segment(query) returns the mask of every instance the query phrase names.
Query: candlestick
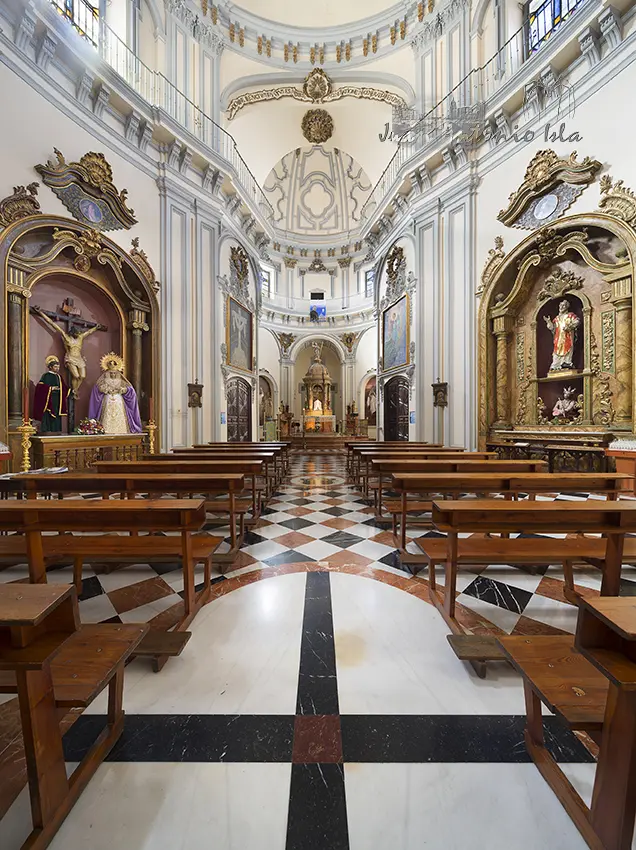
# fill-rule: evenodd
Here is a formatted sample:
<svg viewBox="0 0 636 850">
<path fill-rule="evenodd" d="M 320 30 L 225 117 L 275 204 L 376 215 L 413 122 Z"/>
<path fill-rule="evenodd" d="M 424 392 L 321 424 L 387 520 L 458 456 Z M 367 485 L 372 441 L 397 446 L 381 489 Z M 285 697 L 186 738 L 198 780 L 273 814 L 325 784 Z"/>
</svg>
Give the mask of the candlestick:
<svg viewBox="0 0 636 850">
<path fill-rule="evenodd" d="M 154 400 L 151 396 L 149 399 L 149 420 L 154 421 Z"/>
<path fill-rule="evenodd" d="M 28 423 L 29 419 L 29 390 L 27 385 L 23 389 L 22 407 L 23 415 L 23 420 Z"/>
</svg>

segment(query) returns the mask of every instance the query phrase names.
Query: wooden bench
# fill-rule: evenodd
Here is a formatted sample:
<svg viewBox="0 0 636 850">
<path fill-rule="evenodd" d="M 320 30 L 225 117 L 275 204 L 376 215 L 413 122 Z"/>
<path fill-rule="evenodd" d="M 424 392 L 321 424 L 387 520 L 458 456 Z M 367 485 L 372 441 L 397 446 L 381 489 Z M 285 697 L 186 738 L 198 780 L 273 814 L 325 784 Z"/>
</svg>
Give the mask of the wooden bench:
<svg viewBox="0 0 636 850">
<path fill-rule="evenodd" d="M 636 778 L 636 600 L 629 598 L 599 598 L 581 601 L 575 638 L 568 636 L 503 637 L 499 639 L 503 651 L 523 678 L 527 717 L 525 740 L 530 757 L 552 789 L 590 848 L 594 850 L 629 850 L 632 845 L 636 808 L 635 784 Z M 573 729 L 586 731 L 600 746 L 590 808 L 583 800 L 545 745 L 542 715 L 542 702 Z"/>
<path fill-rule="evenodd" d="M 172 551 L 181 551 L 176 557 L 181 561 L 184 577 L 184 614 L 174 627 L 174 632 L 185 632 L 201 606 L 209 599 L 210 589 L 209 558 L 206 562 L 204 587 L 196 593 L 194 575 L 196 563 L 192 532 L 199 531 L 205 522 L 205 502 L 190 500 L 79 501 L 10 500 L 0 503 L 0 530 L 21 532 L 21 543 L 26 549 L 30 581 L 35 584 L 46 583 L 46 556 L 44 532 L 149 531 L 171 531 L 181 533 L 174 540 Z M 57 537 L 55 545 L 68 546 L 73 556 L 98 561 L 107 554 L 112 558 L 138 562 L 143 552 L 144 561 L 153 562 L 155 548 L 159 553 L 158 558 L 165 558 L 171 544 L 162 542 L 167 538 L 150 535 L 143 537 L 105 537 L 92 533 L 84 536 L 63 541 Z M 171 655 L 178 654 L 187 640 L 186 636 L 178 652 L 174 651 L 174 638 L 166 639 L 164 651 L 153 656 L 153 667 L 157 673 Z M 150 655 L 141 645 L 138 654 Z M 152 640 L 160 641 L 156 634 Z"/>
<path fill-rule="evenodd" d="M 12 674 L 16 680 L 31 806 L 33 829 L 23 847 L 29 850 L 44 850 L 50 843 L 92 776 L 122 734 L 124 722 L 123 699 L 124 665 L 149 629 L 141 624 L 105 624 L 80 626 L 77 598 L 73 586 L 8 584 L 0 586 L 0 671 Z M 60 712 L 63 716 L 68 708 L 87 707 L 104 688 L 109 688 L 108 711 L 105 727 L 71 776 L 67 777 L 60 726 Z"/>
<path fill-rule="evenodd" d="M 601 595 L 617 595 L 619 591 L 621 570 L 626 533 L 633 533 L 636 529 L 636 502 L 561 502 L 557 511 L 550 502 L 483 500 L 470 500 L 432 502 L 432 523 L 438 530 L 446 533 L 445 581 L 443 601 L 439 600 L 433 571 L 429 591 L 430 599 L 440 612 L 454 634 L 465 634 L 455 616 L 456 584 L 460 542 L 457 534 L 486 532 L 507 534 L 519 532 L 544 532 L 601 534 L 605 536 L 604 566 Z M 534 538 L 518 538 L 511 541 L 497 541 L 497 546 L 508 547 L 502 563 L 520 562 L 525 551 L 528 564 L 540 560 L 540 546 L 545 542 Z M 561 553 L 569 545 L 571 551 L 596 543 L 581 537 L 566 540 Z M 477 552 L 481 542 L 468 538 L 461 542 L 463 554 L 470 560 L 470 548 Z M 485 676 L 485 665 L 480 662 L 472 662 L 478 676 Z M 555 547 L 548 555 L 558 552 L 559 540 L 546 541 L 546 549 L 551 546 Z"/>
<path fill-rule="evenodd" d="M 225 442 L 211 442 L 203 444 L 196 444 L 192 447 L 195 449 L 205 448 L 228 449 L 240 448 L 245 449 L 251 449 L 255 448 L 265 450 L 281 451 L 284 462 L 284 466 L 285 474 L 289 474 L 290 466 L 289 460 L 290 456 L 291 441 L 278 441 L 274 442 L 266 441 L 250 441 L 241 443 Z"/>
<path fill-rule="evenodd" d="M 353 462 L 355 453 L 357 449 L 390 448 L 395 448 L 399 450 L 402 446 L 415 447 L 424 447 L 433 450 L 446 448 L 441 444 L 437 443 L 415 442 L 409 442 L 401 441 L 397 442 L 383 441 L 374 441 L 366 439 L 345 440 L 346 458 L 346 464 L 347 472 L 351 475 L 353 471 Z M 464 451 L 463 447 L 460 451 Z"/>
<path fill-rule="evenodd" d="M 148 462 L 181 462 L 188 461 L 195 462 L 199 460 L 206 463 L 216 463 L 229 465 L 236 464 L 233 470 L 238 472 L 244 471 L 246 475 L 252 474 L 252 490 L 255 491 L 256 487 L 257 475 L 263 478 L 265 501 L 270 498 L 278 484 L 278 470 L 275 463 L 275 455 L 271 452 L 240 453 L 228 451 L 213 451 L 188 449 L 179 451 L 175 450 L 167 454 L 145 455 L 142 460 Z M 255 463 L 261 463 L 258 473 L 248 473 L 248 467 Z"/>
<path fill-rule="evenodd" d="M 363 491 L 364 498 L 369 498 L 369 485 L 372 477 L 378 474 L 378 465 L 373 472 L 373 464 L 385 461 L 396 463 L 407 460 L 411 462 L 444 461 L 458 459 L 485 462 L 495 458 L 494 453 L 487 453 L 451 451 L 430 451 L 418 449 L 408 453 L 403 453 L 397 456 L 391 453 L 373 451 L 360 453 L 360 467 L 353 482 Z"/>
<path fill-rule="evenodd" d="M 401 548 L 405 550 L 407 515 L 410 511 L 422 512 L 431 510 L 431 494 L 457 498 L 463 494 L 498 494 L 514 499 L 526 493 L 532 500 L 540 493 L 600 493 L 613 501 L 621 490 L 625 476 L 618 473 L 541 473 L 533 472 L 521 475 L 517 472 L 491 474 L 458 472 L 440 475 L 406 471 L 393 473 L 392 488 L 400 494 L 399 500 L 387 500 L 386 507 L 393 520 L 393 531 L 397 534 L 398 516 L 401 529 Z M 408 493 L 416 494 L 416 501 L 408 501 Z"/>
<path fill-rule="evenodd" d="M 223 500 L 206 501 L 206 509 L 213 513 L 229 515 L 231 551 L 225 556 L 225 560 L 232 561 L 240 546 L 244 535 L 246 513 L 251 509 L 253 498 L 245 499 L 238 496 L 244 490 L 244 475 L 227 473 L 220 474 L 214 462 L 190 460 L 182 461 L 176 459 L 169 462 L 142 461 L 120 462 L 98 462 L 93 465 L 99 474 L 124 473 L 131 476 L 156 474 L 176 476 L 195 475 L 206 475 L 212 477 L 216 474 L 223 479 L 224 489 L 216 492 L 227 493 L 228 498 Z M 238 516 L 239 529 L 237 534 L 236 522 Z"/>
</svg>

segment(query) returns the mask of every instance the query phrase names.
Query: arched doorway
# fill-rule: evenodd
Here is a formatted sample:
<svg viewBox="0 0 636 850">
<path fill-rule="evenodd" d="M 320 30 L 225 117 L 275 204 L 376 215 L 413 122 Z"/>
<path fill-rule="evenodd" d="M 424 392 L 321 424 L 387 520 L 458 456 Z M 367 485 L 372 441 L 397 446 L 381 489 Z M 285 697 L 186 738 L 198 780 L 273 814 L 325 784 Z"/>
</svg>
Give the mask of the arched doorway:
<svg viewBox="0 0 636 850">
<path fill-rule="evenodd" d="M 242 378 L 238 377 L 228 378 L 227 387 L 227 438 L 229 442 L 247 442 L 252 440 L 252 394 L 250 384 Z"/>
<path fill-rule="evenodd" d="M 388 381 L 385 386 L 384 421 L 384 440 L 389 441 L 408 441 L 409 437 L 409 383 L 407 378 L 403 376 L 396 376 Z"/>
</svg>

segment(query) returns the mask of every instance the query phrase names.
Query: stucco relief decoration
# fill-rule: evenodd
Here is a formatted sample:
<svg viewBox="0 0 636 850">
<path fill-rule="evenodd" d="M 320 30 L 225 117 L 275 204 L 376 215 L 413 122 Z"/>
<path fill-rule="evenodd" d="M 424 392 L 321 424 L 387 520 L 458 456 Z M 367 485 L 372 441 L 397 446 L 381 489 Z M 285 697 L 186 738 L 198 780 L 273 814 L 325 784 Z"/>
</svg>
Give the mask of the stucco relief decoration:
<svg viewBox="0 0 636 850">
<path fill-rule="evenodd" d="M 485 290 L 490 284 L 497 270 L 501 265 L 505 257 L 506 252 L 503 247 L 503 238 L 500 236 L 495 237 L 494 248 L 489 249 L 487 257 L 481 276 L 480 284 L 476 292 L 476 296 L 481 296 Z"/>
<path fill-rule="evenodd" d="M 232 246 L 230 256 L 230 279 L 225 275 L 218 276 L 217 280 L 222 291 L 247 307 L 250 312 L 255 313 L 254 303 L 249 293 L 249 262 L 247 254 L 243 248 L 239 246 Z"/>
<path fill-rule="evenodd" d="M 49 187 L 69 211 L 74 218 L 95 230 L 106 231 L 121 229 L 129 229 L 137 223 L 133 210 L 127 206 L 127 189 L 118 190 L 114 185 L 112 168 L 102 153 L 90 152 L 81 157 L 80 161 L 67 163 L 60 150 L 54 149 L 57 161 L 49 160 L 45 165 L 36 165 L 35 169 L 41 175 L 43 183 Z"/>
<path fill-rule="evenodd" d="M 160 284 L 156 279 L 154 271 L 148 260 L 146 252 L 139 247 L 140 242 L 138 237 L 132 238 L 130 256 L 135 264 L 139 269 L 143 276 L 153 288 L 157 292 L 160 288 Z"/>
<path fill-rule="evenodd" d="M 13 194 L 5 198 L 0 201 L 0 228 L 6 227 L 13 223 L 29 216 L 40 214 L 40 205 L 37 199 L 37 188 L 39 184 L 35 181 L 25 187 L 21 186 L 14 187 Z"/>
<path fill-rule="evenodd" d="M 187 28 L 194 39 L 211 48 L 218 56 L 222 53 L 224 46 L 222 37 L 219 34 L 213 27 L 203 22 L 200 17 L 190 9 L 186 0 L 166 0 L 166 9 L 183 23 Z M 216 23 L 217 11 L 217 6 L 212 6 L 212 17 L 213 23 Z"/>
<path fill-rule="evenodd" d="M 360 334 L 352 332 L 348 332 L 341 335 L 340 338 L 349 353 L 352 353 L 357 340 Z"/>
<path fill-rule="evenodd" d="M 362 221 L 362 210 L 372 190 L 372 184 L 364 170 L 352 157 L 342 150 L 328 149 L 318 144 L 291 151 L 276 164 L 264 182 L 263 189 L 274 210 L 273 224 L 280 230 L 308 237 L 319 235 L 340 235 L 357 229 Z"/>
<path fill-rule="evenodd" d="M 289 98 L 308 103 L 322 104 L 336 101 L 346 97 L 353 97 L 359 99 L 366 99 L 386 103 L 392 106 L 407 108 L 404 99 L 395 93 L 370 87 L 347 85 L 334 89 L 332 81 L 322 69 L 316 67 L 305 78 L 302 87 L 288 85 L 241 94 L 231 100 L 228 105 L 226 112 L 228 119 L 232 120 L 241 109 L 253 104 Z"/>
<path fill-rule="evenodd" d="M 558 267 L 546 280 L 543 286 L 536 297 L 539 302 L 554 298 L 558 298 L 568 292 L 578 290 L 583 288 L 584 282 L 583 278 L 570 271 L 565 271 Z"/>
<path fill-rule="evenodd" d="M 404 249 L 398 245 L 394 245 L 387 256 L 386 261 L 386 269 L 387 285 L 385 295 L 381 302 L 381 309 L 392 302 L 407 290 L 408 281 L 406 271 L 406 259 L 404 253 Z"/>
<path fill-rule="evenodd" d="M 281 349 L 282 356 L 288 356 L 291 347 L 296 338 L 295 334 L 287 333 L 279 333 L 277 336 Z"/>
<path fill-rule="evenodd" d="M 505 226 L 534 229 L 561 216 L 582 192 L 584 188 L 592 182 L 601 167 L 601 163 L 588 157 L 579 163 L 576 150 L 567 158 L 560 158 L 554 150 L 546 149 L 538 152 L 528 164 L 522 185 L 510 195 L 508 206 L 500 211 L 497 217 Z"/>
<path fill-rule="evenodd" d="M 330 114 L 325 109 L 313 109 L 307 111 L 303 117 L 301 124 L 301 129 L 304 137 L 312 144 L 321 144 L 327 141 L 333 135 L 334 129 L 334 123 Z"/>
<path fill-rule="evenodd" d="M 608 175 L 602 175 L 600 182 L 601 198 L 599 202 L 599 210 L 609 215 L 616 217 L 636 229 L 636 197 L 632 191 L 624 185 L 622 180 L 613 181 L 612 177 Z"/>
<path fill-rule="evenodd" d="M 414 52 L 420 52 L 428 44 L 442 35 L 448 27 L 470 4 L 470 0 L 451 0 L 442 6 L 434 17 L 428 18 L 420 17 L 418 11 L 418 20 L 424 22 L 417 26 L 411 41 Z M 428 0 L 427 8 L 430 16 L 435 8 L 433 0 Z"/>
</svg>

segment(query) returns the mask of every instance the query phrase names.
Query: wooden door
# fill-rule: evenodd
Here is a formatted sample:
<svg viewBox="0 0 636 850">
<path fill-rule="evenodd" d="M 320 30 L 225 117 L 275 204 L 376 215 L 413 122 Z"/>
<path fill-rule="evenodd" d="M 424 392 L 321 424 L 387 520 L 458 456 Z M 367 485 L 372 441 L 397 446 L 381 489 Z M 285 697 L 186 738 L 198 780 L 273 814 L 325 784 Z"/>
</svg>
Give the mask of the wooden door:
<svg viewBox="0 0 636 850">
<path fill-rule="evenodd" d="M 384 419 L 384 440 L 389 441 L 408 441 L 409 437 L 409 382 L 404 376 L 398 376 L 389 380 L 385 386 Z"/>
<path fill-rule="evenodd" d="M 227 438 L 229 442 L 247 442 L 252 440 L 252 394 L 250 384 L 245 380 L 239 377 L 229 378 L 227 384 Z"/>
</svg>

